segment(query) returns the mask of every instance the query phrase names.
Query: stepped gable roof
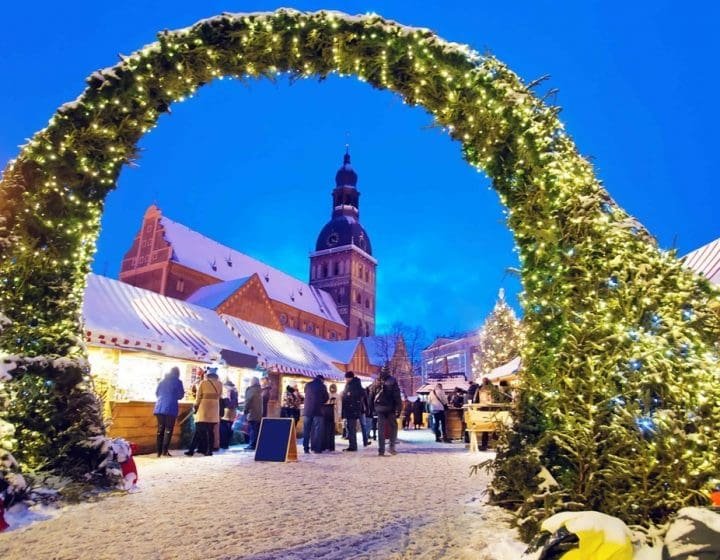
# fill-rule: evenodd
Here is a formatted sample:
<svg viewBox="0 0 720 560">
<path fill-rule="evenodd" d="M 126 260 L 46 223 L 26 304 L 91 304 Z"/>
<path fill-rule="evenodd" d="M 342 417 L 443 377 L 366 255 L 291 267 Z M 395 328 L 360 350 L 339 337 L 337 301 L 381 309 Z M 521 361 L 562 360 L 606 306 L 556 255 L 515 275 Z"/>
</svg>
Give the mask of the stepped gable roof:
<svg viewBox="0 0 720 560">
<path fill-rule="evenodd" d="M 106 346 L 154 352 L 178 358 L 210 362 L 221 357 L 226 359 L 228 364 L 243 367 L 255 367 L 257 360 L 237 339 L 214 311 L 112 279 L 89 273 L 85 290 L 82 311 L 84 327 L 83 331 L 86 342 Z"/>
<path fill-rule="evenodd" d="M 684 266 L 705 277 L 711 282 L 715 284 L 720 284 L 720 238 L 719 238 L 689 253 L 682 258 Z"/>
<path fill-rule="evenodd" d="M 377 335 L 379 336 L 362 337 L 362 341 L 366 349 L 368 355 L 369 363 L 375 366 L 382 367 L 394 357 L 396 346 L 396 337 L 392 335 Z"/>
<path fill-rule="evenodd" d="M 360 337 L 348 340 L 330 340 L 324 339 L 293 329 L 286 329 L 286 332 L 306 339 L 329 356 L 333 358 L 335 362 L 346 364 L 350 363 L 361 341 Z"/>
<path fill-rule="evenodd" d="M 186 301 L 193 304 L 210 309 L 216 309 L 239 289 L 249 281 L 251 277 L 243 277 L 202 287 L 193 293 Z"/>
<path fill-rule="evenodd" d="M 221 244 L 163 215 L 160 220 L 164 230 L 165 238 L 171 245 L 173 250 L 172 260 L 179 264 L 225 281 L 248 277 L 257 272 L 270 298 L 288 305 L 340 324 L 345 325 L 330 294 L 320 289 L 314 287 L 258 260 Z"/>
<path fill-rule="evenodd" d="M 251 323 L 225 314 L 220 314 L 222 319 L 232 332 L 245 346 L 245 351 L 249 351 L 255 355 L 262 366 L 266 368 L 281 372 L 312 377 L 321 374 L 327 379 L 338 380 L 344 380 L 344 373 L 332 364 L 334 359 L 315 346 L 311 342 L 304 338 Z"/>
</svg>

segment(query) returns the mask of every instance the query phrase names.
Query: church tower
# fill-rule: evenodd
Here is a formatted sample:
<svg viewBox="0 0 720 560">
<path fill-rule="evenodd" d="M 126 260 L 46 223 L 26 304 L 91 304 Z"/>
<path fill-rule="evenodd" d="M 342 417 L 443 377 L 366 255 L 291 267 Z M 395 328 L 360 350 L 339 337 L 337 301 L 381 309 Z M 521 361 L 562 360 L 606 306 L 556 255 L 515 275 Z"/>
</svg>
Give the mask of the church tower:
<svg viewBox="0 0 720 560">
<path fill-rule="evenodd" d="M 376 277 L 377 260 L 372 257 L 372 251 L 369 237 L 359 222 L 359 200 L 360 194 L 357 189 L 357 175 L 351 166 L 349 150 L 347 148 L 343 163 L 336 175 L 336 186 L 332 193 L 333 201 L 331 219 L 322 229 L 317 239 L 316 249 L 310 256 L 310 285 L 324 290 L 330 293 L 336 302 L 338 311 L 348 327 L 348 338 L 375 335 Z"/>
</svg>

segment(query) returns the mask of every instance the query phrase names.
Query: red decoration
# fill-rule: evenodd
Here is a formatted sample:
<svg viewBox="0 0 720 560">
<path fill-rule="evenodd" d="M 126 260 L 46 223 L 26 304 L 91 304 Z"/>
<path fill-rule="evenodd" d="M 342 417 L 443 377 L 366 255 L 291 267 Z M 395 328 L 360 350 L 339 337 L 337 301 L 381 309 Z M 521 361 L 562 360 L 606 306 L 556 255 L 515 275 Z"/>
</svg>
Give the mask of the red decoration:
<svg viewBox="0 0 720 560">
<path fill-rule="evenodd" d="M 8 528 L 9 526 L 4 517 L 5 508 L 4 507 L 4 501 L 2 497 L 0 497 L 0 532 L 1 532 Z"/>
<path fill-rule="evenodd" d="M 720 488 L 719 490 L 715 490 L 710 494 L 710 498 L 712 503 L 714 507 L 720 507 Z"/>
</svg>

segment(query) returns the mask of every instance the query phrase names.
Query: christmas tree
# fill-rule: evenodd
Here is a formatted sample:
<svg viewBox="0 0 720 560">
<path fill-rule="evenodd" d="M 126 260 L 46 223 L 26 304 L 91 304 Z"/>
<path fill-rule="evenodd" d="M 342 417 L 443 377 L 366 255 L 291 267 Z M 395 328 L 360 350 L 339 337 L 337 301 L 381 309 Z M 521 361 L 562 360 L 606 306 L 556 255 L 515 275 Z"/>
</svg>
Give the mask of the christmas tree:
<svg viewBox="0 0 720 560">
<path fill-rule="evenodd" d="M 476 380 L 487 374 L 495 368 L 501 366 L 519 355 L 523 342 L 523 335 L 521 323 L 516 316 L 514 311 L 506 302 L 504 296 L 504 290 L 500 289 L 497 301 L 492 311 L 485 321 L 480 331 L 478 351 L 474 356 L 472 368 L 473 376 Z"/>
</svg>

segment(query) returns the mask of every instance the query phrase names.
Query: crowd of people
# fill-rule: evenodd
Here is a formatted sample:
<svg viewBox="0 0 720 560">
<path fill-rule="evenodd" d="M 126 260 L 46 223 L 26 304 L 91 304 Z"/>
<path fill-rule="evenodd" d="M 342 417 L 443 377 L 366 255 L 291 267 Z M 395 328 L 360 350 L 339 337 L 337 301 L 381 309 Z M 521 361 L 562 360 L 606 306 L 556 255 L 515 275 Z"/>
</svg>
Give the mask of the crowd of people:
<svg viewBox="0 0 720 560">
<path fill-rule="evenodd" d="M 456 388 L 448 395 L 440 382 L 430 391 L 425 402 L 418 397 L 411 401 L 406 395 L 403 399 L 397 380 L 384 367 L 375 381 L 365 389 L 352 371 L 345 373 L 345 388 L 341 393 L 335 384 L 326 385 L 322 375 L 318 375 L 300 391 L 297 383 L 288 384 L 283 391 L 280 417 L 293 419 L 296 426 L 302 417 L 303 425 L 302 436 L 304 453 L 321 453 L 326 450 L 334 450 L 335 433 L 341 433 L 348 441 L 346 452 L 358 451 L 358 430 L 364 447 L 371 445 L 371 439 L 378 442 L 378 456 L 395 455 L 399 418 L 404 430 L 424 428 L 424 413 L 429 413 L 431 426 L 437 442 L 449 442 L 447 426 L 447 409 L 460 408 L 469 403 L 486 404 L 512 402 L 514 395 L 506 381 L 496 387 L 486 378 L 479 384 L 472 382 L 466 391 Z M 244 395 L 244 403 L 240 406 L 238 390 L 231 381 L 221 382 L 214 370 L 201 374 L 192 388 L 195 428 L 186 455 L 191 456 L 197 452 L 207 456 L 220 449 L 227 449 L 233 440 L 234 428 L 240 408 L 246 434 L 246 450 L 256 450 L 261 419 L 267 416 L 272 388 L 268 378 L 252 377 Z M 157 419 L 157 456 L 170 456 L 169 448 L 179 409 L 178 403 L 185 394 L 178 367 L 173 367 L 157 385 L 157 401 L 154 412 Z M 483 433 L 481 449 L 487 449 L 490 433 Z"/>
</svg>

